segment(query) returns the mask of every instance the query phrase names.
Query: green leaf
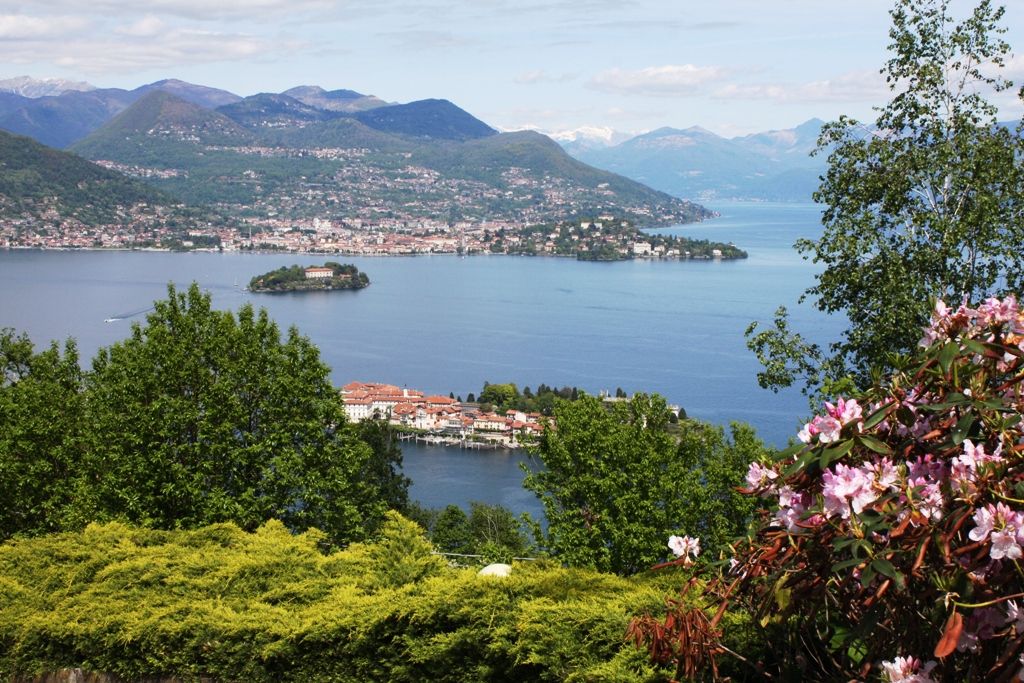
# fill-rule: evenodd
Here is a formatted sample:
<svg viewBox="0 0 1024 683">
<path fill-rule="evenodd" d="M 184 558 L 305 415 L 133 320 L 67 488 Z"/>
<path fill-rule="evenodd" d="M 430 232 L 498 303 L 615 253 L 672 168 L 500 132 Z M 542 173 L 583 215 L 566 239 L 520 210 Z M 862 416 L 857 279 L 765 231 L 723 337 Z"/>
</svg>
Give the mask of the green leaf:
<svg viewBox="0 0 1024 683">
<path fill-rule="evenodd" d="M 938 354 L 938 362 L 944 374 L 948 375 L 954 359 L 956 358 L 960 350 L 958 344 L 954 341 L 947 341 Z"/>
<path fill-rule="evenodd" d="M 970 429 L 976 418 L 972 413 L 969 412 L 960 418 L 951 432 L 951 440 L 954 445 L 961 445 L 967 437 Z"/>
<path fill-rule="evenodd" d="M 854 440 L 859 444 L 873 451 L 882 455 L 891 455 L 893 451 L 888 445 L 876 438 L 867 434 L 861 434 L 854 437 Z"/>
<path fill-rule="evenodd" d="M 877 558 L 869 564 L 874 571 L 894 580 L 897 575 L 897 571 L 894 566 L 890 561 L 883 558 Z"/>
<path fill-rule="evenodd" d="M 863 430 L 870 430 L 885 420 L 889 413 L 891 406 L 886 405 L 870 414 L 864 421 L 863 426 Z"/>
<path fill-rule="evenodd" d="M 852 558 L 833 564 L 831 570 L 832 573 L 838 573 L 842 571 L 859 565 L 864 562 L 862 558 Z"/>
<path fill-rule="evenodd" d="M 819 466 L 823 469 L 827 467 L 834 462 L 842 458 L 851 451 L 855 443 L 854 439 L 847 439 L 825 449 L 822 453 L 819 460 Z"/>
</svg>

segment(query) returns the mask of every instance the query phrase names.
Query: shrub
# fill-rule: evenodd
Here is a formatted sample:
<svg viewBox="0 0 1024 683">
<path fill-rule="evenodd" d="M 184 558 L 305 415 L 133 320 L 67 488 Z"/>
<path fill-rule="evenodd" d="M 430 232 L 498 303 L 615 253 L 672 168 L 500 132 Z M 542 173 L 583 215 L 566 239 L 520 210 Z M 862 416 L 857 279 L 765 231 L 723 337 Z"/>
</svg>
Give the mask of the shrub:
<svg viewBox="0 0 1024 683">
<path fill-rule="evenodd" d="M 1013 296 L 953 310 L 938 302 L 916 359 L 878 386 L 850 400 L 840 399 L 802 428 L 797 445 L 781 453 L 775 463 L 750 465 L 748 490 L 774 504 L 774 512 L 765 511 L 755 536 L 740 545 L 732 561 L 704 593 L 709 600 L 746 607 L 761 624 L 773 628 L 778 659 L 770 664 L 781 677 L 864 678 L 875 673 L 890 681 L 1010 680 L 1021 672 L 1024 655 L 1024 435 L 1024 319 Z M 702 650 L 685 650 L 698 638 L 673 626 L 666 635 L 642 628 L 641 639 L 655 652 L 675 653 L 663 662 L 709 663 L 724 650 L 714 641 Z M 697 636 L 714 635 L 720 623 L 713 617 Z"/>
</svg>

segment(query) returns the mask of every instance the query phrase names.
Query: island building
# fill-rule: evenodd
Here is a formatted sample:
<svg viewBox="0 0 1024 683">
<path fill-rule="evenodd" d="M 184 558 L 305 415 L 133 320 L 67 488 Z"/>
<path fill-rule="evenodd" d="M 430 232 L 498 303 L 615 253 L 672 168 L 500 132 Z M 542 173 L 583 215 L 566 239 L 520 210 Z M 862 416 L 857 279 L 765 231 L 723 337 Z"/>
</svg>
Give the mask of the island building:
<svg viewBox="0 0 1024 683">
<path fill-rule="evenodd" d="M 506 443 L 514 443 L 525 437 L 539 436 L 543 430 L 540 414 L 509 410 L 503 415 L 482 412 L 473 404 L 463 404 L 449 397 L 437 395 L 427 396 L 421 391 L 381 383 L 351 382 L 340 389 L 347 418 L 355 423 L 370 419 L 383 419 L 393 425 L 458 438 L 473 436 L 495 437 Z"/>
<path fill-rule="evenodd" d="M 334 272 L 332 268 L 324 267 L 307 267 L 305 270 L 305 279 L 328 279 L 334 276 Z"/>
</svg>

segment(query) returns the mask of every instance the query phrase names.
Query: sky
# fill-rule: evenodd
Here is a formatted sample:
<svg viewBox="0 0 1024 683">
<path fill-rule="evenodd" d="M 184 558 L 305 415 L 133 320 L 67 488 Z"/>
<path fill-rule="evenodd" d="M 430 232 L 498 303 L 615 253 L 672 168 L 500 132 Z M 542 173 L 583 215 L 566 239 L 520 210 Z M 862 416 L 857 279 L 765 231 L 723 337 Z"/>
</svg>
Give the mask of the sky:
<svg viewBox="0 0 1024 683">
<path fill-rule="evenodd" d="M 305 85 L 351 89 L 395 102 L 444 97 L 500 130 L 535 128 L 551 133 L 589 127 L 637 133 L 665 126 L 680 128 L 698 125 L 726 136 L 793 127 L 810 118 L 833 119 L 843 114 L 870 120 L 873 106 L 885 103 L 889 93 L 878 72 L 887 57 L 890 0 L 423 0 L 0 0 L 0 79 L 22 75 L 85 80 L 97 86 L 131 88 L 163 78 L 176 78 L 247 95 Z M 1008 0 L 1005 21 L 1007 41 L 1024 52 L 1024 0 Z M 1000 96 L 1001 119 L 1018 118 L 1024 110 L 1014 96 Z M 1024 84 L 1024 59 L 1013 58 L 1006 72 Z M 952 0 L 954 14 L 961 15 L 974 5 L 968 0 Z"/>
</svg>

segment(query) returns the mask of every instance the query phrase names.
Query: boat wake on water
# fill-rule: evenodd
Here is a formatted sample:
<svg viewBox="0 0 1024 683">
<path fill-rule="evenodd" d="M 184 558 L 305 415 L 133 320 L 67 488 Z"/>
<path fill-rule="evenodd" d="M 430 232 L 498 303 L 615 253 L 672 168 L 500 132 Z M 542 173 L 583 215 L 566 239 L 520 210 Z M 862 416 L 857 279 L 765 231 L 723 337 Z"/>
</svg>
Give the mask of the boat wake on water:
<svg viewBox="0 0 1024 683">
<path fill-rule="evenodd" d="M 153 310 L 154 306 L 149 306 L 149 307 L 131 312 L 116 314 L 110 317 L 104 319 L 104 323 L 111 323 L 132 318 L 147 312 Z"/>
</svg>

